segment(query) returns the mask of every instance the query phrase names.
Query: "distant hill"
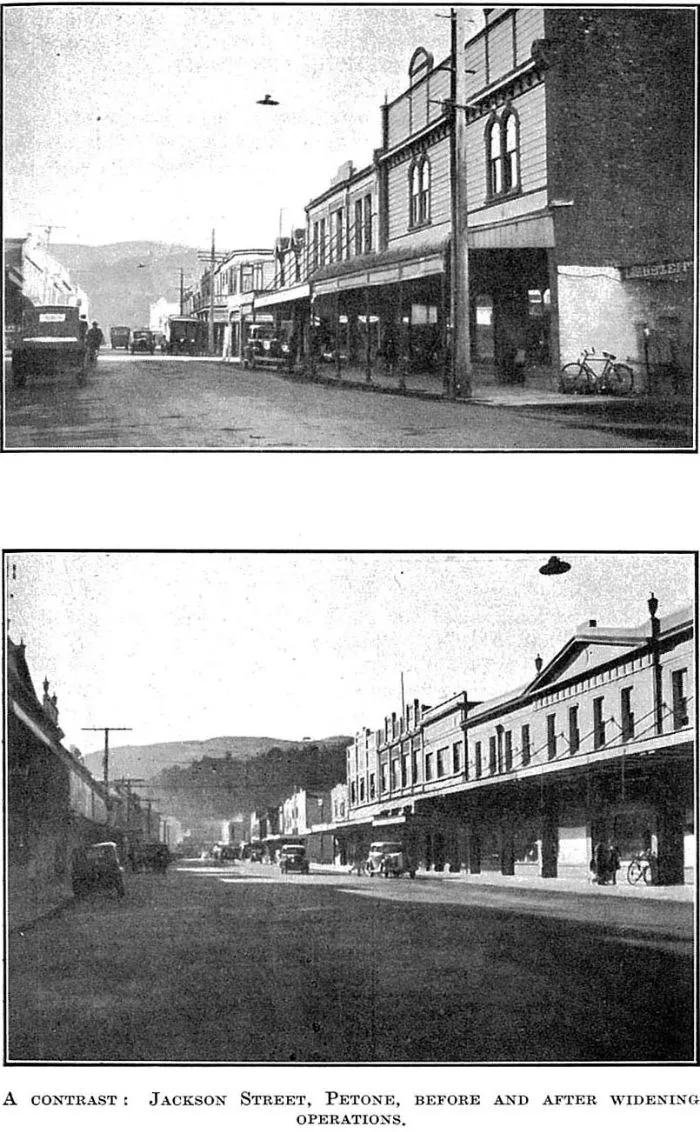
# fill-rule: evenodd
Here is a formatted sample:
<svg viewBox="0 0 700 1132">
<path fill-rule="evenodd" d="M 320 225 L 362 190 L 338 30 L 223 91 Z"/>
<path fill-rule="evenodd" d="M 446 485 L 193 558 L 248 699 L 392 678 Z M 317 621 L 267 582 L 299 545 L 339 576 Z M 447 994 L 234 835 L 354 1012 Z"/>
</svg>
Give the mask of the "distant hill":
<svg viewBox="0 0 700 1132">
<path fill-rule="evenodd" d="M 151 303 L 163 297 L 170 302 L 178 302 L 180 285 L 180 267 L 184 272 L 185 285 L 199 278 L 201 271 L 197 249 L 181 245 L 146 241 L 132 241 L 99 246 L 68 244 L 52 244 L 52 255 L 70 270 L 72 278 L 88 294 L 90 318 L 98 321 L 105 332 L 113 325 L 148 326 Z"/>
<path fill-rule="evenodd" d="M 266 737 L 224 736 L 200 740 L 166 742 L 140 746 L 110 746 L 110 778 L 135 778 L 152 779 L 166 769 L 177 766 L 183 766 L 204 758 L 225 758 L 230 751 L 232 759 L 247 760 L 263 754 L 272 748 L 289 749 L 298 741 Z M 85 755 L 85 763 L 92 774 L 99 778 L 102 774 L 102 751 L 97 751 Z M 336 742 L 335 738 L 313 741 L 324 744 Z"/>
<path fill-rule="evenodd" d="M 344 736 L 296 741 L 256 737 L 227 736 L 201 741 L 191 741 L 113 748 L 110 752 L 110 779 L 131 778 L 147 784 L 149 793 L 156 792 L 159 811 L 176 817 L 189 826 L 232 818 L 236 814 L 277 806 L 299 786 L 314 792 L 326 792 L 346 777 L 346 749 L 351 740 Z M 85 756 L 86 765 L 97 778 L 102 775 L 102 752 L 93 752 Z"/>
</svg>

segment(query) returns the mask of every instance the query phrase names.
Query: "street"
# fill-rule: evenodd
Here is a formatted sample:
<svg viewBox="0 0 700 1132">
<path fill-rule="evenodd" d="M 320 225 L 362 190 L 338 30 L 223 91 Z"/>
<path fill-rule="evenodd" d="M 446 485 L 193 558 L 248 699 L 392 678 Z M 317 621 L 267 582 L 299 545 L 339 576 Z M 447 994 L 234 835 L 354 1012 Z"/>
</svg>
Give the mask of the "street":
<svg viewBox="0 0 700 1132">
<path fill-rule="evenodd" d="M 25 388 L 14 388 L 7 369 L 5 445 L 9 449 L 183 449 L 429 449 L 444 450 L 657 448 L 677 444 L 652 428 L 630 430 L 597 421 L 583 411 L 575 413 L 529 407 L 515 409 L 479 404 L 451 403 L 313 384 L 265 370 L 247 371 L 212 360 L 128 354 L 107 350 L 100 355 L 97 371 L 83 388 L 69 377 L 30 377 Z"/>
<path fill-rule="evenodd" d="M 8 982 L 8 1061 L 365 1062 L 602 1062 L 687 1061 L 693 1058 L 693 903 L 623 898 L 605 889 L 570 892 L 496 889 L 437 876 L 383 880 L 312 867 L 311 876 L 281 876 L 277 867 L 238 862 L 224 867 L 196 861 L 176 863 L 166 875 L 128 874 L 126 899 L 96 894 L 10 938 Z"/>
</svg>

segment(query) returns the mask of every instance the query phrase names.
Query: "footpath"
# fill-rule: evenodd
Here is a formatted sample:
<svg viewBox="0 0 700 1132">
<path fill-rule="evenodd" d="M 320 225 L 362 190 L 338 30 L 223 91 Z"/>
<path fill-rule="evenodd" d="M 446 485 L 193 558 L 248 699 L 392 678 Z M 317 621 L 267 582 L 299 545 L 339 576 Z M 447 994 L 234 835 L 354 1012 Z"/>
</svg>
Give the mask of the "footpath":
<svg viewBox="0 0 700 1132">
<path fill-rule="evenodd" d="M 445 401 L 451 404 L 525 411 L 539 416 L 543 412 L 553 412 L 575 416 L 582 425 L 638 436 L 640 440 L 651 436 L 664 438 L 670 447 L 690 447 L 693 442 L 693 419 L 692 402 L 687 397 L 673 396 L 661 402 L 644 395 L 623 396 L 563 394 L 558 390 L 520 385 L 499 385 L 495 372 L 486 366 L 476 368 L 473 377 L 471 397 L 449 397 L 445 390 L 443 375 L 430 372 L 391 375 L 380 368 L 368 380 L 364 367 L 342 364 L 339 372 L 334 363 L 318 362 L 312 368 L 308 366 L 290 371 L 285 367 L 266 367 L 267 371 L 291 381 L 379 394 L 400 396 L 418 400 Z M 236 359 L 218 360 L 240 370 L 240 361 Z M 261 366 L 256 372 L 266 372 Z"/>
</svg>

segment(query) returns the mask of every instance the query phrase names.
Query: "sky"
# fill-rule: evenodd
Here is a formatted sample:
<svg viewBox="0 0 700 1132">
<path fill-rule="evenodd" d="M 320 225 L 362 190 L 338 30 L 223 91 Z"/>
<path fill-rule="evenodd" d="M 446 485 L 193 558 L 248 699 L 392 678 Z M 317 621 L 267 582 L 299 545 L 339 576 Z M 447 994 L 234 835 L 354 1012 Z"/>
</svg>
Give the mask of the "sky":
<svg viewBox="0 0 700 1132">
<path fill-rule="evenodd" d="M 450 50 L 448 7 L 321 5 L 67 5 L 22 5 L 5 8 L 5 233 L 16 237 L 51 224 L 53 243 L 103 244 L 132 240 L 154 240 L 207 248 L 214 227 L 220 249 L 271 245 L 278 234 L 304 224 L 304 204 L 327 188 L 341 163 L 351 159 L 359 169 L 368 164 L 381 140 L 380 104 L 406 88 L 409 60 L 420 44 L 442 60 Z M 461 9 L 464 16 L 476 30 L 483 19 L 480 8 Z M 280 102 L 275 108 L 256 105 L 267 92 Z"/>
<path fill-rule="evenodd" d="M 435 705 L 461 689 L 478 701 L 506 692 L 533 678 L 537 653 L 548 663 L 581 624 L 594 617 L 600 626 L 639 626 L 648 619 L 647 599 L 654 590 L 662 617 L 694 600 L 693 560 L 690 554 L 563 554 L 572 567 L 567 574 L 545 578 L 538 568 L 556 549 L 540 554 L 399 553 L 258 553 L 24 553 L 7 555 L 5 567 L 17 574 L 7 588 L 6 607 L 12 640 L 25 639 L 27 660 L 39 695 L 45 675 L 56 693 L 65 741 L 88 753 L 100 746 L 80 731 L 84 727 L 132 727 L 124 739 L 132 744 L 258 734 L 286 739 L 317 738 L 380 726 L 386 714 L 401 710 L 401 672 L 407 699 Z"/>
</svg>

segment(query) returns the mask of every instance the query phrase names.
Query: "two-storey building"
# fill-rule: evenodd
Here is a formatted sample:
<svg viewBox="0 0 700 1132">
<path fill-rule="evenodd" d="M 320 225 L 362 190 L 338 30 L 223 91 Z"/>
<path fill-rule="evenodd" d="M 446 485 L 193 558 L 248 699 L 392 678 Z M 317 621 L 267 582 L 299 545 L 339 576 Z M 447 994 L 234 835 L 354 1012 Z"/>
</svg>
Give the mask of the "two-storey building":
<svg viewBox="0 0 700 1132">
<path fill-rule="evenodd" d="M 386 719 L 378 732 L 361 731 L 348 751 L 349 825 L 343 833 L 351 852 L 384 834 L 399 833 L 416 860 L 425 867 L 513 872 L 534 869 L 549 878 L 566 868 L 585 874 L 594 844 L 603 838 L 614 840 L 625 860 L 644 848 L 656 853 L 659 883 L 682 884 L 694 862 L 694 622 L 690 608 L 660 619 L 652 596 L 648 624 L 633 628 L 600 628 L 593 620 L 579 627 L 562 649 L 546 664 L 537 658 L 533 679 L 524 686 L 486 702 L 471 701 L 463 691 L 433 708 L 415 703 Z"/>
</svg>

